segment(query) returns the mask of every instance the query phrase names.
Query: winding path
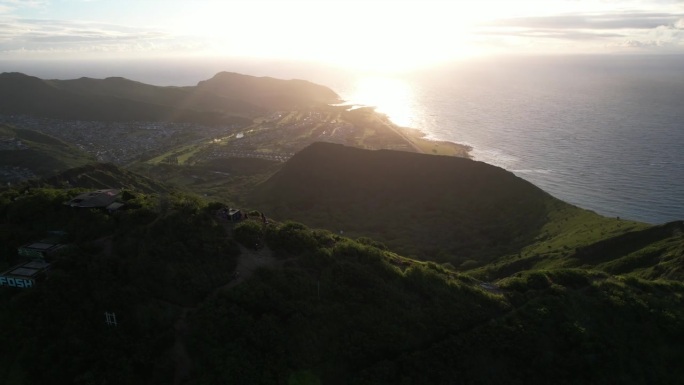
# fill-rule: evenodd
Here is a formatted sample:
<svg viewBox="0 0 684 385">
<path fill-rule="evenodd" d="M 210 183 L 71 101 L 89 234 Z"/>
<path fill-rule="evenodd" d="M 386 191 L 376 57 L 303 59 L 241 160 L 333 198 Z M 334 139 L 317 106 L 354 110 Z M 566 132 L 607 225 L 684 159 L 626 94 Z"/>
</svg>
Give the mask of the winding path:
<svg viewBox="0 0 684 385">
<path fill-rule="evenodd" d="M 218 287 L 211 291 L 204 300 L 213 297 L 223 290 L 227 290 L 244 282 L 259 268 L 273 268 L 281 266 L 283 262 L 276 259 L 270 249 L 266 247 L 256 250 L 250 249 L 240 246 L 240 254 L 238 257 L 235 276 L 228 283 Z M 187 336 L 187 315 L 195 311 L 198 307 L 183 307 L 181 315 L 174 325 L 175 333 L 175 341 L 172 350 L 172 355 L 175 368 L 173 385 L 182 385 L 189 375 L 192 367 L 192 361 L 187 351 L 185 344 L 185 339 Z"/>
</svg>

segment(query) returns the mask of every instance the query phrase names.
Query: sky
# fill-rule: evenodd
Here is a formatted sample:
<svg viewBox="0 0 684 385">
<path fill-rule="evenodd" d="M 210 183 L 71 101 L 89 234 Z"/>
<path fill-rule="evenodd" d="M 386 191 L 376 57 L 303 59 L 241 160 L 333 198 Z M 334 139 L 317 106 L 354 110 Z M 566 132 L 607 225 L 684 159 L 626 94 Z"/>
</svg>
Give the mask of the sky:
<svg viewBox="0 0 684 385">
<path fill-rule="evenodd" d="M 332 0 L 304 1 L 114 0 L 0 0 L 0 60 L 117 59 L 133 58 L 138 59 L 228 57 L 303 60 L 369 70 L 400 71 L 478 56 L 510 54 L 641 53 L 684 53 L 684 0 L 552 0 L 536 1 L 456 0 L 448 1 Z"/>
</svg>

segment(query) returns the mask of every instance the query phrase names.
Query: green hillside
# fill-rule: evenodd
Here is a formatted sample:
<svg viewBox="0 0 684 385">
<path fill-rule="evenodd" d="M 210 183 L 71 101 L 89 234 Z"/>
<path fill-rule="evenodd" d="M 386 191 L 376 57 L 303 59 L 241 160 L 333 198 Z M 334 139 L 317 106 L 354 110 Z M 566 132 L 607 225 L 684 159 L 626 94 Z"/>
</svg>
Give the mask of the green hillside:
<svg viewBox="0 0 684 385">
<path fill-rule="evenodd" d="M 683 279 L 684 275 L 684 224 L 677 222 L 656 226 L 615 218 L 607 218 L 555 199 L 533 185 L 500 168 L 463 158 L 442 157 L 402 152 L 364 150 L 318 142 L 297 154 L 274 175 L 244 197 L 253 207 L 260 207 L 276 218 L 292 219 L 354 237 L 369 237 L 404 255 L 423 260 L 448 263 L 485 281 L 493 281 L 524 272 L 553 269 L 583 268 L 647 279 Z"/>
<path fill-rule="evenodd" d="M 54 263 L 47 279 L 28 290 L 0 287 L 0 382 L 8 384 L 80 383 L 137 384 L 257 384 L 418 384 L 487 383 L 527 384 L 678 383 L 684 375 L 679 357 L 684 353 L 684 285 L 679 281 L 618 276 L 590 268 L 536 270 L 488 283 L 431 262 L 419 262 L 382 249 L 369 239 L 353 240 L 325 230 L 315 230 L 294 222 L 264 224 L 257 212 L 235 226 L 214 215 L 220 203 L 207 204 L 191 196 L 176 193 L 162 196 L 133 192 L 127 193 L 125 210 L 109 214 L 103 211 L 74 209 L 60 204 L 79 191 L 35 188 L 24 194 L 9 189 L 0 194 L 0 232 L 3 262 L 12 262 L 11 250 L 51 229 L 68 231 L 68 246 L 49 258 Z M 106 326 L 105 312 L 115 312 L 118 326 Z M 44 220 L 35 222 L 33 212 L 39 212 Z"/>
<path fill-rule="evenodd" d="M 193 123 L 175 131 L 168 125 L 144 141 L 165 145 L 143 147 L 127 167 L 95 163 L 76 146 L 34 131 L 0 125 L 0 170 L 10 183 L 0 191 L 0 384 L 185 384 L 381 385 L 386 384 L 677 384 L 684 380 L 684 221 L 655 226 L 597 215 L 559 200 L 502 168 L 450 155 L 467 156 L 466 147 L 425 140 L 399 128 L 371 109 L 348 110 L 324 105 L 338 100 L 333 91 L 313 83 L 221 73 L 193 87 L 156 87 L 120 78 L 60 80 L 43 80 L 21 74 L 0 74 L 0 114 L 30 114 L 68 119 L 167 121 L 216 124 L 202 134 Z M 10 271 L 27 262 L 19 247 L 57 236 L 62 247 L 44 257 L 51 267 L 28 290 L 9 286 Z M 63 203 L 91 189 L 121 189 L 118 210 L 70 207 Z M 241 209 L 240 221 L 227 220 L 235 207 Z M 312 142 L 319 139 L 368 149 Z M 143 139 L 132 134 L 127 146 Z"/>
<path fill-rule="evenodd" d="M 562 222 L 566 227 L 557 226 L 557 233 L 552 235 L 547 232 L 535 243 L 527 247 L 519 253 L 502 257 L 485 266 L 472 270 L 471 273 L 484 279 L 491 280 L 506 277 L 516 273 L 541 269 L 574 268 L 592 268 L 612 274 L 628 275 L 648 279 L 674 279 L 680 281 L 684 279 L 684 224 L 680 221 L 654 226 L 617 220 L 603 220 L 600 225 L 579 216 Z"/>
<path fill-rule="evenodd" d="M 423 259 L 469 266 L 486 262 L 506 254 L 515 253 L 532 244 L 547 231 L 545 226 L 559 226 L 569 216 L 582 215 L 596 227 L 610 221 L 561 202 L 530 183 L 503 169 L 469 159 L 392 151 L 371 151 L 324 143 L 316 143 L 297 154 L 285 164 L 283 168 L 246 198 L 254 207 L 261 207 L 274 217 L 295 219 L 313 226 L 326 228 L 354 236 L 368 236 L 385 243 L 394 250 Z"/>
<path fill-rule="evenodd" d="M 58 172 L 90 163 L 94 161 L 92 157 L 77 148 L 58 139 L 35 131 L 12 127 L 0 124 L 0 165 L 8 171 L 0 180 L 4 182 L 16 182 L 22 180 L 12 173 L 12 169 L 28 171 L 36 177 L 52 175 Z"/>
<path fill-rule="evenodd" d="M 282 163 L 256 158 L 218 158 L 192 165 L 154 164 L 142 163 L 132 166 L 130 170 L 139 174 L 153 176 L 154 180 L 162 181 L 166 185 L 178 190 L 194 193 L 210 200 L 216 200 L 238 206 L 245 201 L 242 197 L 251 195 L 254 187 L 272 175 L 281 167 Z"/>
<path fill-rule="evenodd" d="M 148 193 L 168 193 L 173 190 L 164 184 L 134 172 L 120 168 L 111 164 L 93 163 L 88 165 L 67 170 L 51 177 L 33 181 L 26 183 L 27 186 L 36 187 L 59 187 L 93 189 L 126 189 Z"/>
</svg>

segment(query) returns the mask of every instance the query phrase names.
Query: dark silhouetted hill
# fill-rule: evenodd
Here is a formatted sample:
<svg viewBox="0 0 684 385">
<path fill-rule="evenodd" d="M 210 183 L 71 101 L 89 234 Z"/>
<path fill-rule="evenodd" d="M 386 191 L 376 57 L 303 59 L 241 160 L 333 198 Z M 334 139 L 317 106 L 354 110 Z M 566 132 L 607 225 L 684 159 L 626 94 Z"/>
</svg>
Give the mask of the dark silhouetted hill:
<svg viewBox="0 0 684 385">
<path fill-rule="evenodd" d="M 116 77 L 104 79 L 44 80 L 19 73 L 1 73 L 0 78 L 0 114 L 17 114 L 76 120 L 127 121 L 157 121 L 190 122 L 205 124 L 248 123 L 251 118 L 277 109 L 337 102 L 339 97 L 329 88 L 301 80 L 282 80 L 219 72 L 214 78 L 189 87 L 159 87 Z"/>
<path fill-rule="evenodd" d="M 211 79 L 197 83 L 197 89 L 210 92 L 220 96 L 235 98 L 268 109 L 288 109 L 319 104 L 327 104 L 339 102 L 339 96 L 333 91 L 327 87 L 319 85 L 303 80 L 282 80 L 269 77 L 257 77 L 227 72 L 220 72 Z"/>
<path fill-rule="evenodd" d="M 171 191 L 169 187 L 153 179 L 148 178 L 137 173 L 124 169 L 112 164 L 100 163 L 94 163 L 83 166 L 70 169 L 53 176 L 39 180 L 32 181 L 27 183 L 28 186 L 39 187 L 77 188 L 96 189 L 125 189 L 149 193 L 167 193 Z"/>
<path fill-rule="evenodd" d="M 532 184 L 501 168 L 468 159 L 383 150 L 371 151 L 325 143 L 315 143 L 293 156 L 279 172 L 257 188 L 249 199 L 253 206 L 261 207 L 277 218 L 292 218 L 317 227 L 322 227 L 352 235 L 369 236 L 386 243 L 395 250 L 425 259 L 455 262 L 473 258 L 486 260 L 518 249 L 532 242 L 541 227 L 546 221 L 552 203 L 559 205 L 563 204 Z"/>
<path fill-rule="evenodd" d="M 236 98 L 226 97 L 200 90 L 195 87 L 161 87 L 134 81 L 119 77 L 111 77 L 104 79 L 83 78 L 71 80 L 50 80 L 49 82 L 60 89 L 85 95 L 109 96 L 154 105 L 168 106 L 181 111 L 188 110 L 227 114 L 233 115 L 237 117 L 251 117 L 265 113 L 265 109 Z"/>
<path fill-rule="evenodd" d="M 215 215 L 220 204 L 210 204 L 182 193 L 161 195 L 127 192 L 124 209 L 114 212 L 71 208 L 62 204 L 82 190 L 38 188 L 27 191 L 0 190 L 0 267 L 5 271 L 18 262 L 15 249 L 57 228 L 66 232 L 65 247 L 47 257 L 52 264 L 47 279 L 37 280 L 30 290 L 0 286 L 0 383 L 9 384 L 247 384 L 487 384 L 676 384 L 684 375 L 681 357 L 684 352 L 684 284 L 673 280 L 647 280 L 589 269 L 539 269 L 487 283 L 435 263 L 412 260 L 374 246 L 372 239 L 355 240 L 293 222 L 264 224 L 256 215 L 237 224 L 224 222 Z M 115 314 L 117 325 L 107 325 L 105 313 Z M 262 245 L 252 250 L 255 239 Z"/>
</svg>

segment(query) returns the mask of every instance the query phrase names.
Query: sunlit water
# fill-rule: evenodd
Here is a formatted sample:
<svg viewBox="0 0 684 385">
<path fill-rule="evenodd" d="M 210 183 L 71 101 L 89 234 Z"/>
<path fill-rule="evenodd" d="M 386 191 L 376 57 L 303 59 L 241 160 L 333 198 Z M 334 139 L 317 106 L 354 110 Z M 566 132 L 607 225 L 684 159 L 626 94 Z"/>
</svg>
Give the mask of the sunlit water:
<svg viewBox="0 0 684 385">
<path fill-rule="evenodd" d="M 451 68 L 401 79 L 379 82 L 357 81 L 364 86 L 350 87 L 349 97 L 367 97 L 363 101 L 377 106 L 399 124 L 421 128 L 432 138 L 449 140 L 471 145 L 473 158 L 503 167 L 528 180 L 561 199 L 608 216 L 616 216 L 653 223 L 684 219 L 684 60 L 680 57 L 607 58 L 581 58 L 571 62 L 556 60 L 540 62 L 489 63 L 483 66 Z M 369 84 L 385 85 L 387 93 L 365 89 Z"/>
<path fill-rule="evenodd" d="M 400 76 L 357 74 L 331 68 L 293 63 L 220 61 L 216 62 L 109 63 L 105 66 L 97 63 L 19 63 L 12 65 L 0 62 L 3 71 L 19 71 L 46 78 L 60 78 L 121 76 L 158 85 L 191 85 L 224 70 L 260 76 L 305 79 L 329 86 L 349 102 L 375 106 L 398 124 L 421 129 L 431 138 L 453 141 L 471 145 L 473 158 L 506 168 L 561 199 L 608 216 L 616 216 L 653 223 L 684 219 L 684 56 L 649 56 L 633 57 L 607 56 L 548 59 L 494 60 L 445 66 L 435 70 Z"/>
<path fill-rule="evenodd" d="M 415 125 L 416 121 L 416 114 L 421 108 L 416 99 L 416 94 L 413 87 L 409 81 L 398 78 L 375 76 L 363 76 L 356 79 L 345 93 L 344 98 L 350 102 L 368 106 L 374 106 L 378 112 L 388 115 L 395 124 L 406 127 L 411 127 Z"/>
</svg>

